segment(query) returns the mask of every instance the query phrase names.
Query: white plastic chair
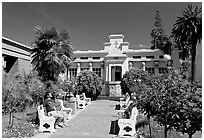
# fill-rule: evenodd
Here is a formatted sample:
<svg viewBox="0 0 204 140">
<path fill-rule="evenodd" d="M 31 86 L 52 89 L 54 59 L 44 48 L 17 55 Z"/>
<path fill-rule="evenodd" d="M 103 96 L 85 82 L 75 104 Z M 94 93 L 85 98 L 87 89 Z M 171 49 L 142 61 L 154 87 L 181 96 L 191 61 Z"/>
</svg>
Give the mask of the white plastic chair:
<svg viewBox="0 0 204 140">
<path fill-rule="evenodd" d="M 85 94 L 86 93 L 82 93 L 82 95 L 84 99 L 85 100 L 87 105 L 90 104 L 91 100 L 91 98 L 87 98 Z"/>
<path fill-rule="evenodd" d="M 79 95 L 76 95 L 77 104 L 77 108 L 82 109 L 86 108 L 85 107 L 86 101 L 82 100 L 81 100 Z"/>
<path fill-rule="evenodd" d="M 131 117 L 128 119 L 120 119 L 118 120 L 118 124 L 120 129 L 118 135 L 120 137 L 127 137 L 131 136 L 130 137 L 135 135 L 136 133 L 135 124 L 136 126 L 136 119 L 138 115 L 138 111 L 136 107 L 133 107 L 131 114 Z"/>
<path fill-rule="evenodd" d="M 39 105 L 37 109 L 38 113 L 39 121 L 40 123 L 39 128 L 39 132 L 48 132 L 52 133 L 50 132 L 55 132 L 54 126 L 55 120 L 55 118 L 51 116 L 45 116 L 44 108 L 43 105 L 40 105 L 40 107 Z"/>
<path fill-rule="evenodd" d="M 61 110 L 59 111 L 68 111 L 66 110 L 71 111 L 67 114 L 67 118 L 68 120 L 72 119 L 71 112 L 72 114 L 72 108 L 68 108 L 64 107 L 63 102 L 63 100 L 59 99 L 61 100 L 57 100 L 59 101 L 61 106 Z"/>
</svg>

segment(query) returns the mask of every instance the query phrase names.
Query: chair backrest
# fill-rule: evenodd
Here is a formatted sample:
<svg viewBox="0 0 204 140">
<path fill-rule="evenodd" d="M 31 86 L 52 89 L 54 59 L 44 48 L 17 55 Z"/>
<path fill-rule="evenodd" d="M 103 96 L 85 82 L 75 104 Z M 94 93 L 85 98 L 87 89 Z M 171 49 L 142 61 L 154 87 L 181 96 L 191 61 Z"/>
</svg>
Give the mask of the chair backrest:
<svg viewBox="0 0 204 140">
<path fill-rule="evenodd" d="M 83 98 L 86 99 L 86 97 L 85 93 L 82 93 Z"/>
<path fill-rule="evenodd" d="M 80 101 L 80 97 L 81 96 L 77 95 L 76 96 L 77 101 Z"/>
<path fill-rule="evenodd" d="M 138 115 L 138 109 L 135 107 L 134 106 L 131 112 L 131 116 L 130 119 L 132 119 L 136 124 L 136 119 Z"/>
<path fill-rule="evenodd" d="M 43 118 L 45 115 L 44 109 L 43 105 L 39 105 L 41 106 L 38 106 L 37 111 L 38 109 L 38 114 L 39 118 Z"/>
<path fill-rule="evenodd" d="M 58 102 L 60 103 L 61 107 L 65 106 L 63 104 L 63 100 L 59 99 Z"/>
</svg>

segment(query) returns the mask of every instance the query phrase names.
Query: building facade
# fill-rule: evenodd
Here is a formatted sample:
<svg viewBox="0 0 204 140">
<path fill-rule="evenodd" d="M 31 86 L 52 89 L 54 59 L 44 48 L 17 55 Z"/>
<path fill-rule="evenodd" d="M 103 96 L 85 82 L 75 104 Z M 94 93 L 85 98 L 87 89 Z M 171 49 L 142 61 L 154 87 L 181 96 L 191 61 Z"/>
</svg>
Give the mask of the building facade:
<svg viewBox="0 0 204 140">
<path fill-rule="evenodd" d="M 108 96 L 121 96 L 121 91 L 120 82 L 122 77 L 125 72 L 132 68 L 139 68 L 149 72 L 153 74 L 158 73 L 164 73 L 167 68 L 167 63 L 164 57 L 163 52 L 157 49 L 153 50 L 149 49 L 141 49 L 137 50 L 129 49 L 129 43 L 124 41 L 124 35 L 120 34 L 114 35 L 109 35 L 109 42 L 104 42 L 104 50 L 94 51 L 90 50 L 86 51 L 75 51 L 74 54 L 75 58 L 68 70 L 68 79 L 76 77 L 79 72 L 85 69 L 92 71 L 102 78 L 103 82 L 105 86 L 105 91 L 102 93 Z"/>
<path fill-rule="evenodd" d="M 30 71 L 31 73 L 31 62 L 30 64 L 31 59 L 30 54 L 31 48 L 27 46 L 12 40 L 4 37 L 2 37 L 2 68 L 6 73 L 10 73 L 12 74 L 16 72 L 19 72 L 24 71 L 28 74 Z"/>
</svg>

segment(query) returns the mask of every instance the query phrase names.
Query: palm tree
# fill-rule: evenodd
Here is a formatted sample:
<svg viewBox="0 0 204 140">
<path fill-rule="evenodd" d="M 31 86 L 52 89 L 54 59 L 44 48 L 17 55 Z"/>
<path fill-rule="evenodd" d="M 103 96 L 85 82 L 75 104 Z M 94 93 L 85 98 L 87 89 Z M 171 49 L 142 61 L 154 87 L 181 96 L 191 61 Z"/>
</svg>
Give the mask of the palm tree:
<svg viewBox="0 0 204 140">
<path fill-rule="evenodd" d="M 188 8 L 183 11 L 182 17 L 178 17 L 176 22 L 174 23 L 172 31 L 172 35 L 174 38 L 174 39 L 178 46 L 178 48 L 182 50 L 183 54 L 182 58 L 183 60 L 187 58 L 190 53 L 191 57 L 191 80 L 194 81 L 195 73 L 195 64 L 196 50 L 196 46 L 198 42 L 200 43 L 202 39 L 202 8 L 199 8 L 197 5 L 194 9 L 192 5 L 188 5 Z"/>
<path fill-rule="evenodd" d="M 52 80 L 50 81 L 56 82 L 58 76 L 61 71 L 65 71 L 70 65 L 72 58 L 73 53 L 73 49 L 71 44 L 70 37 L 69 33 L 65 30 L 59 31 L 57 29 L 53 28 L 48 29 L 46 28 L 41 29 L 43 28 L 36 27 L 35 30 L 36 35 L 35 38 L 34 42 L 32 45 L 32 49 L 31 53 L 32 57 L 32 61 L 31 62 L 33 66 L 33 70 L 37 71 L 39 76 L 41 76 L 43 81 Z"/>
</svg>

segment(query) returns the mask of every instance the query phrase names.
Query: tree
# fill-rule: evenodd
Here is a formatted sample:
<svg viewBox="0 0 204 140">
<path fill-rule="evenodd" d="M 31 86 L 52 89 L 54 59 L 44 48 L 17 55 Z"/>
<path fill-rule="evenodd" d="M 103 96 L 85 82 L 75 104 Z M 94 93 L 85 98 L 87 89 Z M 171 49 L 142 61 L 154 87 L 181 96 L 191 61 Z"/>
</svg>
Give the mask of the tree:
<svg viewBox="0 0 204 140">
<path fill-rule="evenodd" d="M 174 128 L 178 131 L 183 133 L 187 133 L 189 136 L 189 138 L 192 138 L 193 134 L 197 132 L 198 131 L 202 131 L 202 91 L 199 87 L 199 83 L 195 82 L 188 82 L 186 79 L 186 82 L 182 82 L 182 86 L 180 86 L 180 93 L 179 98 L 182 99 L 183 97 L 183 100 L 177 100 L 177 107 L 176 114 L 174 115 L 176 118 L 176 122 Z"/>
<path fill-rule="evenodd" d="M 32 99 L 29 90 L 28 82 L 27 82 L 25 73 L 21 74 L 22 73 L 18 73 L 12 74 L 14 75 L 4 73 L 2 79 L 2 92 L 3 110 L 7 110 L 9 114 L 9 125 L 13 127 L 13 123 L 14 113 L 18 111 L 24 111 L 29 102 L 33 100 Z"/>
<path fill-rule="evenodd" d="M 159 49 L 165 53 L 163 54 L 171 54 L 172 50 L 172 48 L 171 50 L 172 45 L 170 37 L 169 37 L 166 35 L 164 35 L 164 31 L 162 27 L 160 15 L 158 9 L 155 17 L 155 26 L 153 30 L 152 28 L 151 35 L 152 39 L 151 43 L 152 43 L 151 49 Z"/>
<path fill-rule="evenodd" d="M 182 16 L 183 17 L 177 17 L 177 19 L 173 26 L 172 33 L 172 35 L 174 39 L 177 44 L 178 49 L 182 50 L 182 57 L 181 57 L 184 61 L 190 54 L 191 56 L 191 81 L 194 81 L 195 73 L 195 64 L 196 50 L 196 46 L 199 41 L 200 44 L 202 37 L 202 8 L 197 6 L 194 9 L 192 5 L 188 5 L 188 8 L 183 11 Z"/>
<path fill-rule="evenodd" d="M 84 70 L 79 73 L 79 74 L 76 78 L 76 83 L 75 88 L 76 94 L 82 94 L 84 92 L 86 96 L 87 97 L 91 98 L 95 100 L 99 96 L 101 91 L 102 91 L 102 79 L 96 74 L 88 70 Z"/>
<path fill-rule="evenodd" d="M 152 97 L 154 96 L 148 96 L 151 94 L 150 90 L 149 85 L 151 82 L 150 76 L 148 72 L 137 68 L 133 68 L 135 69 L 131 69 L 124 74 L 120 84 L 121 85 L 122 93 L 124 96 L 128 92 L 131 97 L 131 98 L 141 113 L 145 113 L 147 116 L 149 123 L 150 137 L 151 135 L 151 131 L 150 118 L 152 111 L 153 107 L 151 107 L 149 98 L 146 96 Z"/>
<path fill-rule="evenodd" d="M 31 53 L 32 57 L 32 61 L 31 62 L 34 67 L 34 68 L 42 78 L 43 81 L 50 80 L 56 82 L 59 74 L 61 71 L 65 71 L 70 65 L 72 58 L 73 53 L 73 49 L 72 47 L 69 33 L 65 30 L 59 31 L 55 28 L 49 28 L 51 29 L 46 28 L 42 28 L 36 27 L 35 30 L 36 35 L 35 38 L 34 42 L 32 45 L 32 49 Z"/>
<path fill-rule="evenodd" d="M 131 69 L 124 74 L 121 80 L 120 86 L 121 84 L 122 94 L 125 95 L 127 93 L 131 94 L 131 93 L 135 92 L 139 93 L 143 89 L 145 85 L 144 84 L 148 83 L 150 79 L 150 76 L 148 72 L 137 68 L 133 68 L 135 69 Z"/>
<path fill-rule="evenodd" d="M 39 78 L 39 77 L 35 75 L 31 75 L 32 77 L 30 79 L 29 83 L 30 87 L 29 85 L 29 90 L 31 94 L 33 100 L 33 104 L 35 105 L 39 105 L 38 104 L 43 102 L 44 101 L 44 97 L 46 89 L 46 88 L 44 84 Z"/>
</svg>

